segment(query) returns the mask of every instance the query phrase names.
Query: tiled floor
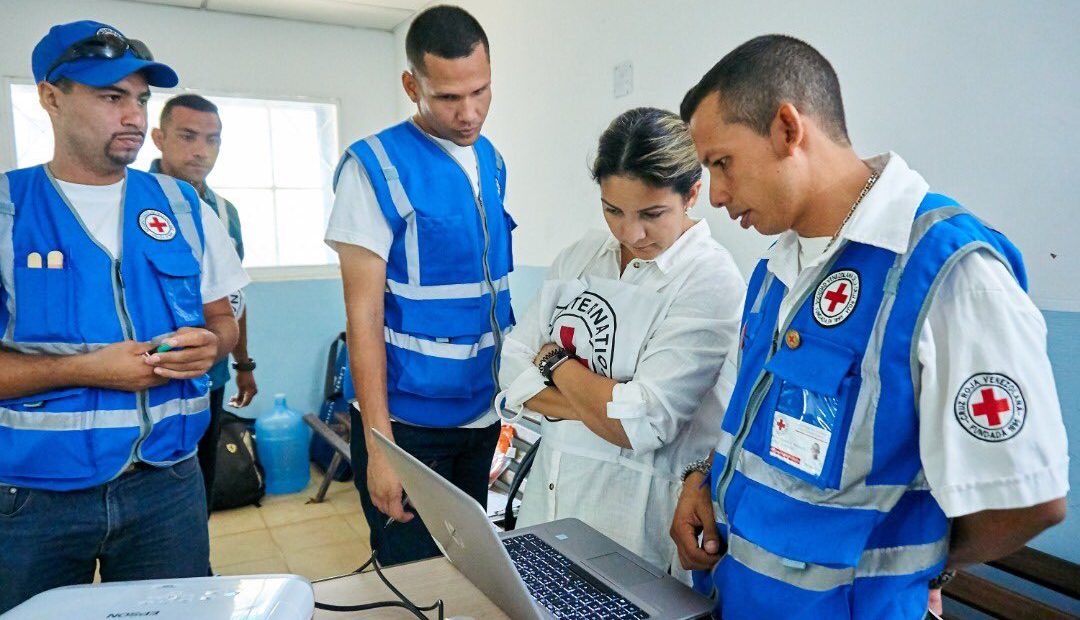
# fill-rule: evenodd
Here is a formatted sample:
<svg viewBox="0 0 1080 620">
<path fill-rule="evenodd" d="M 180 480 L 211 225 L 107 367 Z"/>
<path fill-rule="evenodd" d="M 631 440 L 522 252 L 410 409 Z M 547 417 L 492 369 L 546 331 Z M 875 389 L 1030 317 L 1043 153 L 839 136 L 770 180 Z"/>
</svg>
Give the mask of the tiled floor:
<svg viewBox="0 0 1080 620">
<path fill-rule="evenodd" d="M 251 506 L 213 513 L 209 523 L 211 560 L 214 573 L 228 575 L 289 572 L 313 579 L 347 573 L 359 567 L 370 555 L 367 525 L 362 515 L 357 492 L 351 482 L 332 482 L 324 502 L 317 504 L 307 502 L 315 495 L 322 473 L 313 469 L 311 482 L 303 492 L 287 495 L 266 495 L 259 507 Z"/>
</svg>

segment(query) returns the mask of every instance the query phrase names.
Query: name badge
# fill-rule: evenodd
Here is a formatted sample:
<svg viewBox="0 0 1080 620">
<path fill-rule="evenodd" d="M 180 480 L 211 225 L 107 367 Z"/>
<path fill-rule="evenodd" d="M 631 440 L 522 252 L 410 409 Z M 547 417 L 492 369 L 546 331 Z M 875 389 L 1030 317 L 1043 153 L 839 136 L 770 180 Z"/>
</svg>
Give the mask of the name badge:
<svg viewBox="0 0 1080 620">
<path fill-rule="evenodd" d="M 821 474 L 831 439 L 831 431 L 777 411 L 774 416 L 770 447 L 770 454 L 796 468 L 816 477 Z"/>
</svg>

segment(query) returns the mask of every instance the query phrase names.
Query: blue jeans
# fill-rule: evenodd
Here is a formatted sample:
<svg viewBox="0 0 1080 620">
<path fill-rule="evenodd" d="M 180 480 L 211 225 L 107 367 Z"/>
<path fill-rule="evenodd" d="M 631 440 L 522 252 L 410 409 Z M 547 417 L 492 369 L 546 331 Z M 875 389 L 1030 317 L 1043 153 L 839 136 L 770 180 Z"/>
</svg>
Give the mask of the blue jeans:
<svg viewBox="0 0 1080 620">
<path fill-rule="evenodd" d="M 488 488 L 488 476 L 501 427 L 497 422 L 485 428 L 468 429 L 458 428 L 427 428 L 392 422 L 395 443 L 486 507 Z M 420 518 L 416 517 L 407 522 L 387 522 L 389 517 L 378 510 L 372 502 L 367 487 L 367 451 L 360 417 L 354 406 L 351 410 L 352 421 L 351 448 L 352 464 L 355 472 L 354 483 L 359 492 L 363 511 L 371 533 L 370 540 L 372 549 L 376 550 L 380 566 L 386 566 L 439 556 L 440 552 Z M 366 559 L 358 557 L 358 565 Z"/>
<path fill-rule="evenodd" d="M 209 568 L 209 548 L 205 494 L 197 458 L 192 457 L 170 467 L 137 469 L 103 485 L 83 490 L 61 492 L 0 485 L 0 614 L 38 593 L 61 586 L 92 583 L 97 561 L 103 582 L 132 580 L 207 576 Z"/>
</svg>

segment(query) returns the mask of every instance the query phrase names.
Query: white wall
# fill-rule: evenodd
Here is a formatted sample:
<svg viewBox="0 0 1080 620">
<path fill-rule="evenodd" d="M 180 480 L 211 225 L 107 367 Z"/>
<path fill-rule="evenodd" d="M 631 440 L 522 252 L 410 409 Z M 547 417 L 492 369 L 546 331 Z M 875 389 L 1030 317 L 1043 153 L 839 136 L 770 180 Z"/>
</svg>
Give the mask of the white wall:
<svg viewBox="0 0 1080 620">
<path fill-rule="evenodd" d="M 985 1 L 832 2 L 680 0 L 662 3 L 649 0 L 458 0 L 482 22 L 491 39 L 494 75 L 494 104 L 486 130 L 507 158 L 512 211 L 521 225 L 514 237 L 518 264 L 545 265 L 581 232 L 582 222 L 602 226 L 597 192 L 587 177 L 587 165 L 599 133 L 619 112 L 642 104 L 676 109 L 684 93 L 708 68 L 739 43 L 759 34 L 781 32 L 804 38 L 825 54 L 837 69 L 845 97 L 850 135 L 862 155 L 896 150 L 940 192 L 951 194 L 1003 231 L 1024 251 L 1037 303 L 1044 309 L 1080 310 L 1080 230 L 1075 180 L 1080 158 L 1073 146 L 1080 131 L 1080 38 L 1075 36 L 1080 17 L 1080 2 L 1019 2 Z M 708 214 L 715 235 L 734 252 L 745 271 L 768 241 L 740 229 L 702 202 L 695 212 Z M 634 63 L 634 93 L 619 100 L 612 95 L 612 67 L 625 59 Z M 397 32 L 397 66 L 403 67 L 404 24 Z"/>
<path fill-rule="evenodd" d="M 218 13 L 114 0 L 0 0 L 0 76 L 31 79 L 30 56 L 33 47 L 52 25 L 87 18 L 112 24 L 127 35 L 145 41 L 158 59 L 172 66 L 181 77 L 180 87 L 219 93 L 274 98 L 305 97 L 339 102 L 339 140 L 341 148 L 397 119 L 393 35 L 385 32 Z M 0 170 L 14 167 L 8 93 L 0 92 Z"/>
</svg>

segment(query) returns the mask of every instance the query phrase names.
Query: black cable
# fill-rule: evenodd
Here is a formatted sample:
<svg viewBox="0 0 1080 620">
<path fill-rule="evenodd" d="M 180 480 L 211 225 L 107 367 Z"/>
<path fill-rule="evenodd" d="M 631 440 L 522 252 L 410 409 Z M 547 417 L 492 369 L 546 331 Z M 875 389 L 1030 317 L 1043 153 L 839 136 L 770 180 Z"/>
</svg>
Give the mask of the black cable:
<svg viewBox="0 0 1080 620">
<path fill-rule="evenodd" d="M 402 593 L 385 577 L 377 560 L 377 552 L 373 550 L 371 556 L 362 566 L 355 570 L 352 574 L 361 574 L 368 566 L 373 566 L 375 572 L 380 579 L 394 595 L 398 597 L 399 601 L 384 601 L 354 605 L 336 605 L 315 601 L 315 608 L 335 612 L 346 612 L 365 611 L 380 608 L 396 607 L 405 609 L 421 620 L 429 620 L 423 612 L 438 610 L 438 620 L 444 620 L 444 604 L 440 598 L 433 605 L 421 607 L 413 603 Z"/>
</svg>

